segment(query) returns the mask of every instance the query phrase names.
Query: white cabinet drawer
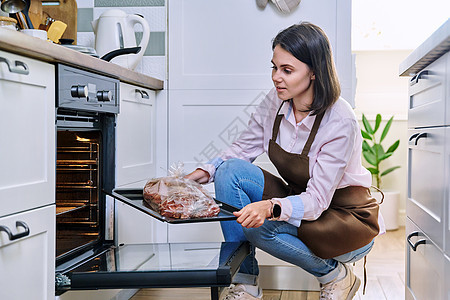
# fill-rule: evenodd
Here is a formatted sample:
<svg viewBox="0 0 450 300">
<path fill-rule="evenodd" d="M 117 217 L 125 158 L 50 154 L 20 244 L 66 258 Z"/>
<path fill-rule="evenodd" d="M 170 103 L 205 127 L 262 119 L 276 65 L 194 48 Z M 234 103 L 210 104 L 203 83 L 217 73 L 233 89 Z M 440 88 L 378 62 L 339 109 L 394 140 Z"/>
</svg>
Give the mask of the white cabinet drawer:
<svg viewBox="0 0 450 300">
<path fill-rule="evenodd" d="M 50 299 L 54 299 L 55 245 L 55 205 L 50 205 L 45 207 L 36 209 L 2 218 L 0 218 L 0 225 L 10 230 L 13 236 L 23 233 L 23 237 L 11 240 L 6 232 L 0 230 L 0 299 L 34 299 L 39 300 Z M 26 233 L 25 227 L 28 227 L 29 233 Z M 19 226 L 15 226 L 17 222 L 21 222 Z"/>
<path fill-rule="evenodd" d="M 117 164 L 116 175 L 116 187 L 125 185 L 148 179 L 155 176 L 156 170 L 155 154 L 156 148 L 156 122 L 155 91 L 123 83 L 120 84 L 120 112 L 117 118 L 116 141 L 117 145 L 116 152 L 116 160 Z"/>
<path fill-rule="evenodd" d="M 408 181 L 407 215 L 443 250 L 444 204 L 446 191 L 445 172 L 445 155 L 444 150 L 445 128 L 441 127 L 439 128 L 429 128 L 418 130 L 409 130 L 408 161 L 409 176 Z"/>
<path fill-rule="evenodd" d="M 446 61 L 448 60 L 449 54 L 447 54 L 438 59 L 420 72 L 410 80 L 408 111 L 408 127 L 412 128 L 434 126 L 444 125 L 448 123 L 445 118 L 446 104 L 445 105 L 446 74 Z"/>
<path fill-rule="evenodd" d="M 445 285 L 444 269 L 445 261 L 445 256 L 436 245 L 432 243 L 428 236 L 408 218 L 406 219 L 406 235 L 407 239 L 406 248 L 406 267 L 407 271 L 406 278 L 406 299 L 411 300 L 446 299 L 443 294 Z"/>
<path fill-rule="evenodd" d="M 12 214 L 31 208 L 54 203 L 55 173 L 55 77 L 54 66 L 49 64 L 28 58 L 0 51 L 0 138 L 1 142 L 0 153 L 0 216 Z M 8 65 L 13 69 L 9 70 Z"/>
</svg>

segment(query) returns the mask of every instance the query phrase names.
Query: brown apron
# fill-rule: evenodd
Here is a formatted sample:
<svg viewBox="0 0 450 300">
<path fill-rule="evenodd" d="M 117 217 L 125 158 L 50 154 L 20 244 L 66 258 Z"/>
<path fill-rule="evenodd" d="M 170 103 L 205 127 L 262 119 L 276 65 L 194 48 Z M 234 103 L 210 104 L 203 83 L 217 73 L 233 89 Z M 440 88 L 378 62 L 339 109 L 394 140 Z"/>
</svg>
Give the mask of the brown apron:
<svg viewBox="0 0 450 300">
<path fill-rule="evenodd" d="M 357 186 L 350 186 L 335 191 L 329 208 L 323 212 L 317 220 L 313 221 L 302 220 L 297 235 L 314 254 L 322 258 L 332 258 L 358 249 L 370 243 L 375 236 L 379 234 L 378 215 L 379 207 L 375 199 L 371 196 L 368 188 Z M 280 178 L 264 170 L 264 184 L 263 199 L 282 198 L 291 195 L 297 195 L 305 191 L 309 178 L 309 159 L 308 154 L 323 117 L 323 113 L 316 116 L 311 132 L 301 154 L 287 152 L 278 145 L 276 141 L 281 121 L 284 116 L 279 114 L 283 102 L 278 110 L 274 124 L 272 138 L 269 142 L 268 154 L 270 159 L 286 183 Z"/>
</svg>

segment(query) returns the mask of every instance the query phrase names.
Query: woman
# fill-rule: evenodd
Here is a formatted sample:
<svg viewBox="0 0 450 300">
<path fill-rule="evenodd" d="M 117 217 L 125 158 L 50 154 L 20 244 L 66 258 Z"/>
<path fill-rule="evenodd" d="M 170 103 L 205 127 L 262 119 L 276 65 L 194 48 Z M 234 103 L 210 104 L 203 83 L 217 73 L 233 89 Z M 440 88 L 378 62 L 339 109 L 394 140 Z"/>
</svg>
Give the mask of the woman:
<svg viewBox="0 0 450 300">
<path fill-rule="evenodd" d="M 370 195 L 371 175 L 361 164 L 362 139 L 359 126 L 352 109 L 345 100 L 339 98 L 340 90 L 329 42 L 324 32 L 318 27 L 310 23 L 304 22 L 281 31 L 273 40 L 272 77 L 275 88 L 271 90 L 252 116 L 247 128 L 233 145 L 218 157 L 185 177 L 201 183 L 215 181 L 216 198 L 239 208 L 235 214 L 237 221 L 222 222 L 222 230 L 226 241 L 250 241 L 252 252 L 243 263 L 231 287 L 227 289 L 225 299 L 262 299 L 262 293 L 258 285 L 258 265 L 254 255 L 254 247 L 258 247 L 276 257 L 300 267 L 317 277 L 321 287 L 320 299 L 352 299 L 359 287 L 360 281 L 346 264 L 361 259 L 372 249 L 374 237 L 385 230 L 382 218 L 378 214 L 378 205 Z M 267 153 L 281 176 L 277 177 L 250 163 L 262 153 Z"/>
</svg>

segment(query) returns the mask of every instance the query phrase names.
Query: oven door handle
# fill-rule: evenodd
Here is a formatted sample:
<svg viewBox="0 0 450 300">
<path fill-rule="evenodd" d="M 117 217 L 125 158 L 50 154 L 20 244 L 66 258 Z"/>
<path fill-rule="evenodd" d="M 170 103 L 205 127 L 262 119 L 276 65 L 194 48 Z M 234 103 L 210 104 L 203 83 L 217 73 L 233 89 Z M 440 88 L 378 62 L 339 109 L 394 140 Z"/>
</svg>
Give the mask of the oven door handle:
<svg viewBox="0 0 450 300">
<path fill-rule="evenodd" d="M 6 232 L 8 236 L 10 241 L 11 241 L 24 237 L 28 236 L 30 233 L 29 227 L 28 226 L 25 222 L 21 221 L 16 221 L 16 227 L 22 227 L 26 230 L 24 232 L 16 233 L 18 234 L 13 234 L 10 229 L 6 226 L 0 226 L 0 232 L 2 231 Z"/>
</svg>

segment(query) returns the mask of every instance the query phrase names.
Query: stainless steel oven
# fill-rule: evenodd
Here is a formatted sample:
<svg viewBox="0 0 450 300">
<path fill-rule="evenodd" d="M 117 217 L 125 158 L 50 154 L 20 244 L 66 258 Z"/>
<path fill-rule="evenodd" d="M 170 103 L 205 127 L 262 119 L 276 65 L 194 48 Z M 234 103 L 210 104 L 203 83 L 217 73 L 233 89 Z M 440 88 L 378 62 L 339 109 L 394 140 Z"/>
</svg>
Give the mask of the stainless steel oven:
<svg viewBox="0 0 450 300">
<path fill-rule="evenodd" d="M 119 112 L 119 81 L 113 78 L 63 65 L 57 65 L 57 75 L 56 128 L 57 132 L 56 151 L 56 249 L 55 294 L 60 295 L 69 290 L 110 289 L 134 289 L 146 287 L 172 287 L 205 286 L 211 287 L 212 299 L 218 299 L 218 287 L 229 285 L 240 264 L 249 252 L 249 245 L 244 243 L 135 244 L 131 245 L 117 245 L 115 241 L 114 207 L 116 199 L 165 222 L 179 223 L 178 220 L 166 220 L 143 204 L 142 191 L 130 190 L 114 190 L 115 182 L 116 116 Z M 234 208 L 224 206 L 218 218 L 198 220 L 203 222 L 235 218 L 230 211 Z M 185 220 L 191 222 L 196 220 Z"/>
</svg>

